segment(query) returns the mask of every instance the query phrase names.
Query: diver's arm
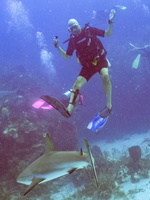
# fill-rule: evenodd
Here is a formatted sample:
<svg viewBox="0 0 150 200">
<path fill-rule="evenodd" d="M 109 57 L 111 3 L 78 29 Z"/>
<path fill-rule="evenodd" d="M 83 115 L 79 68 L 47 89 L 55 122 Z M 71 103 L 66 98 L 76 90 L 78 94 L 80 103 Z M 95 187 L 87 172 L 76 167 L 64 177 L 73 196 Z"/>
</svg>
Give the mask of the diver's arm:
<svg viewBox="0 0 150 200">
<path fill-rule="evenodd" d="M 109 24 L 108 28 L 105 30 L 104 37 L 108 37 L 112 36 L 113 24 L 112 22 L 111 24 Z"/>
<path fill-rule="evenodd" d="M 69 60 L 70 56 L 66 54 L 66 53 L 59 45 L 58 36 L 55 36 L 53 40 L 54 45 L 58 50 L 61 55 L 65 60 Z"/>
<path fill-rule="evenodd" d="M 137 50 L 141 50 L 146 52 L 147 50 L 148 52 L 148 48 L 150 47 L 150 45 L 146 45 L 143 47 L 137 47 L 131 43 L 129 43 L 131 47 L 132 45 L 133 49 L 131 51 Z"/>
<path fill-rule="evenodd" d="M 66 54 L 66 50 L 65 52 L 60 46 L 58 46 L 56 47 L 61 55 L 65 60 L 69 60 L 70 58 L 70 56 Z"/>
<path fill-rule="evenodd" d="M 116 12 L 116 10 L 112 9 L 109 16 L 108 24 L 108 28 L 105 30 L 104 37 L 108 37 L 112 36 L 113 22 Z"/>
</svg>

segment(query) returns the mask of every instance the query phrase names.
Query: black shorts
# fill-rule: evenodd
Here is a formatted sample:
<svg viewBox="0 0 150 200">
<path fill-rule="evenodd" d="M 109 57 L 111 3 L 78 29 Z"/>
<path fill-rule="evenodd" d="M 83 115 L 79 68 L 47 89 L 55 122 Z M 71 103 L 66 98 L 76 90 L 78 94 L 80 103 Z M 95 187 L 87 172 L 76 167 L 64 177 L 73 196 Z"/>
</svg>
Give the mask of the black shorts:
<svg viewBox="0 0 150 200">
<path fill-rule="evenodd" d="M 108 62 L 106 58 L 103 59 L 101 59 L 96 66 L 91 63 L 92 64 L 87 64 L 83 66 L 82 67 L 81 72 L 80 70 L 79 76 L 82 76 L 83 77 L 88 81 L 94 74 L 98 72 L 99 74 L 102 68 L 108 68 Z"/>
</svg>

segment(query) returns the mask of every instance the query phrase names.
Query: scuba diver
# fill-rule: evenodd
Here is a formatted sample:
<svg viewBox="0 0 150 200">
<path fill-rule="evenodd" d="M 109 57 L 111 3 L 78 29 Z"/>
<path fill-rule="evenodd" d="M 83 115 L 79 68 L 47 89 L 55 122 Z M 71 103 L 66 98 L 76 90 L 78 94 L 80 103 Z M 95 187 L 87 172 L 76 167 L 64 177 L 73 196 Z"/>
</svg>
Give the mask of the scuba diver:
<svg viewBox="0 0 150 200">
<path fill-rule="evenodd" d="M 133 49 L 130 51 L 135 51 L 135 50 L 139 51 L 139 53 L 143 56 L 150 58 L 150 45 L 146 45 L 142 47 L 137 47 L 131 43 L 129 43 L 131 47 L 132 45 Z"/>
<path fill-rule="evenodd" d="M 150 45 L 146 45 L 142 47 L 137 47 L 131 43 L 129 43 L 131 47 L 132 47 L 134 48 L 130 51 L 137 51 L 138 53 L 138 54 L 134 60 L 132 64 L 132 68 L 137 69 L 138 69 L 140 62 L 141 56 L 148 58 L 150 58 Z"/>
<path fill-rule="evenodd" d="M 58 37 L 56 36 L 53 41 L 54 45 L 65 60 L 69 60 L 75 50 L 76 50 L 76 55 L 82 67 L 80 72 L 75 82 L 71 91 L 70 100 L 67 108 L 66 109 L 67 114 L 68 112 L 68 116 L 71 116 L 72 111 L 78 99 L 80 92 L 80 90 L 85 84 L 94 74 L 98 72 L 101 76 L 106 97 L 106 106 L 100 111 L 100 115 L 103 119 L 104 118 L 108 117 L 112 109 L 112 99 L 111 101 L 112 93 L 112 87 L 109 76 L 108 70 L 109 66 L 109 62 L 106 57 L 107 52 L 106 51 L 102 43 L 101 42 L 97 37 L 97 36 L 104 37 L 110 37 L 112 34 L 113 22 L 116 12 L 113 8 L 110 13 L 108 23 L 108 27 L 106 30 L 102 30 L 92 27 L 90 27 L 87 23 L 84 28 L 81 28 L 80 24 L 79 23 L 76 19 L 70 19 L 68 22 L 68 30 L 71 34 L 69 39 L 67 40 L 68 42 L 68 47 L 66 51 L 65 51 L 61 48 L 59 44 Z"/>
</svg>

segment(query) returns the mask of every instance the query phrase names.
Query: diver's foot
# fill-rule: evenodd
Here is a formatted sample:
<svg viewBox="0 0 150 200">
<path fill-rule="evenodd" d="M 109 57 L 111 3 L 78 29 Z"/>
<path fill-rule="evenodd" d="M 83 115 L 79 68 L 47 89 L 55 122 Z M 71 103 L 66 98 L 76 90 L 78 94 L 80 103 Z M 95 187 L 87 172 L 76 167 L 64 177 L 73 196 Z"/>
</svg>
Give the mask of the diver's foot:
<svg viewBox="0 0 150 200">
<path fill-rule="evenodd" d="M 68 118 L 71 117 L 71 113 L 66 109 L 66 116 L 64 117 Z"/>
<path fill-rule="evenodd" d="M 68 108 L 67 106 L 66 111 L 68 114 L 69 115 L 71 116 L 72 111 L 74 107 L 75 106 L 69 103 Z"/>
<path fill-rule="evenodd" d="M 72 117 L 71 116 L 71 115 L 66 108 L 63 108 L 58 111 L 62 114 L 60 115 L 64 116 L 66 118 Z"/>
<path fill-rule="evenodd" d="M 106 107 L 103 108 L 100 112 L 100 116 L 103 118 L 107 118 L 111 112 L 112 109 L 111 109 L 106 106 Z"/>
</svg>

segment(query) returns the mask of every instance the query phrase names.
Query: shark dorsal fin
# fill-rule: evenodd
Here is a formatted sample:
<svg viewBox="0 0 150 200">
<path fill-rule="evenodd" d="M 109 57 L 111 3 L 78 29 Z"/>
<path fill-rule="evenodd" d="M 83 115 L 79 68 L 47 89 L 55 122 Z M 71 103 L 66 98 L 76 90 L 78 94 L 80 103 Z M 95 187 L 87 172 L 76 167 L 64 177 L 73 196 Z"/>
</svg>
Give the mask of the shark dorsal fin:
<svg viewBox="0 0 150 200">
<path fill-rule="evenodd" d="M 50 138 L 49 134 L 46 134 L 45 143 L 45 153 L 49 153 L 51 151 L 56 151 L 54 146 Z"/>
</svg>

